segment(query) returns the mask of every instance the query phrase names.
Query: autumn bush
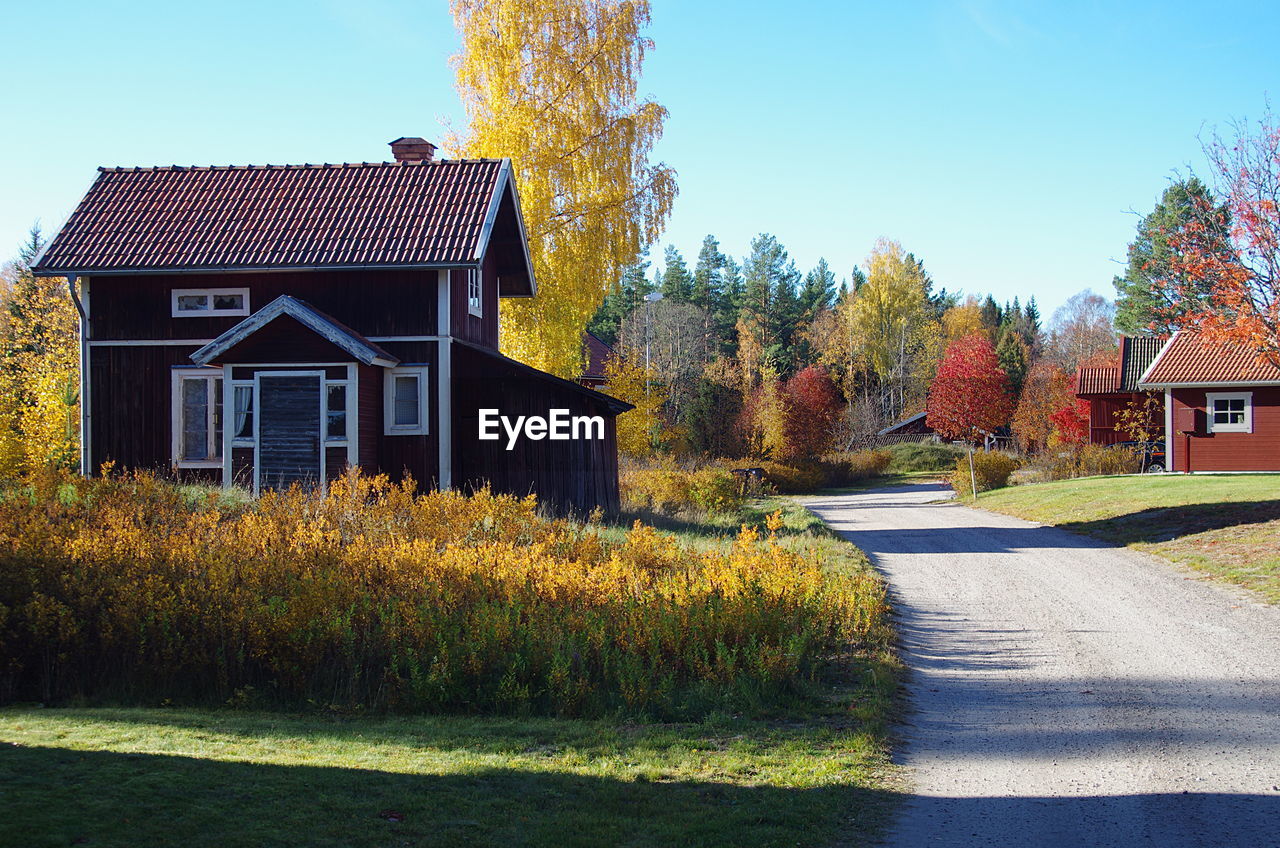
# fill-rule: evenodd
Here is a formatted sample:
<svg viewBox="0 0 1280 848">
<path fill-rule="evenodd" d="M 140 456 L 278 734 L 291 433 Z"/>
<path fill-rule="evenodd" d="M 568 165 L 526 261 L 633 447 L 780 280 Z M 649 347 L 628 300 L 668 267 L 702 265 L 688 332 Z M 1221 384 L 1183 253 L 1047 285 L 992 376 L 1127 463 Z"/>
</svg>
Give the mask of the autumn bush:
<svg viewBox="0 0 1280 848">
<path fill-rule="evenodd" d="M 326 497 L 293 491 L 238 504 L 209 493 L 192 504 L 181 489 L 148 476 L 87 480 L 49 475 L 26 490 L 8 492 L 0 509 L 0 700 L 237 703 L 419 711 L 522 712 L 587 715 L 619 711 L 687 717 L 795 698 L 834 652 L 850 651 L 880 623 L 885 604 L 881 584 L 871 573 L 826 570 L 816 556 L 792 551 L 750 529 L 715 550 L 689 551 L 673 538 L 638 523 L 627 532 L 540 516 L 532 498 L 444 493 L 418 495 L 409 487 L 353 476 L 334 483 Z"/>
<path fill-rule="evenodd" d="M 1127 446 L 1107 446 L 1089 443 L 1083 443 L 1040 455 L 1036 464 L 1040 478 L 1048 480 L 1058 480 L 1092 476 L 1141 473 L 1142 469 L 1142 452 Z"/>
<path fill-rule="evenodd" d="M 892 459 L 888 452 L 881 450 L 834 453 L 824 455 L 817 459 L 787 463 L 768 461 L 761 462 L 760 467 L 764 469 L 766 479 L 780 494 L 803 494 L 815 492 L 824 488 L 846 486 L 855 482 L 884 474 Z"/>
<path fill-rule="evenodd" d="M 950 444 L 931 442 L 917 442 L 892 445 L 886 449 L 892 459 L 887 470 L 895 473 L 945 471 L 953 468 L 957 460 L 963 453 L 962 449 Z"/>
<path fill-rule="evenodd" d="M 1019 460 L 1000 451 L 975 451 L 972 457 L 973 475 L 970 474 L 970 461 L 967 454 L 956 460 L 951 480 L 952 488 L 961 496 L 972 493 L 975 479 L 977 491 L 987 491 L 1008 485 L 1009 478 L 1019 466 Z"/>
<path fill-rule="evenodd" d="M 629 507 L 671 514 L 699 510 L 712 513 L 731 514 L 739 510 L 745 498 L 742 486 L 729 471 L 714 466 L 692 469 L 683 468 L 670 459 L 647 465 L 632 463 L 625 464 L 620 473 L 620 488 L 623 501 Z"/>
<path fill-rule="evenodd" d="M 758 462 L 758 467 L 763 469 L 766 481 L 780 494 L 801 494 L 814 492 L 826 486 L 829 470 L 816 462 L 783 463 L 769 460 Z"/>
</svg>

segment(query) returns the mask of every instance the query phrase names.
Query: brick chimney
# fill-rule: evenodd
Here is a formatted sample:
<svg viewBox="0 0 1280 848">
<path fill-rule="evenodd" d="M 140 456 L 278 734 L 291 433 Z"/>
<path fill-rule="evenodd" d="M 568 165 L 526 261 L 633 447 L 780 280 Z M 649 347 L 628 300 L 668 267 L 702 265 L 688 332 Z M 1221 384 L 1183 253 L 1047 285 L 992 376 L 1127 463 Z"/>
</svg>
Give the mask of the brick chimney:
<svg viewBox="0 0 1280 848">
<path fill-rule="evenodd" d="M 396 162 L 432 162 L 436 146 L 420 137 L 401 137 L 389 143 Z"/>
</svg>

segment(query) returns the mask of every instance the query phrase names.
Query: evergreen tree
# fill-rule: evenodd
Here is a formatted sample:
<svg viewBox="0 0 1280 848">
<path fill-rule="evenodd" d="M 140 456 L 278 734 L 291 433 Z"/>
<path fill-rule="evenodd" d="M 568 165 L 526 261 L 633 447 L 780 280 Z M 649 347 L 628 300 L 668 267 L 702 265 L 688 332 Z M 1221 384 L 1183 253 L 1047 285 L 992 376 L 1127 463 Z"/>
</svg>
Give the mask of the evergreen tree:
<svg viewBox="0 0 1280 848">
<path fill-rule="evenodd" d="M 712 309 L 716 335 L 720 342 L 720 349 L 722 354 L 729 357 L 736 357 L 738 353 L 737 325 L 744 297 L 744 282 L 740 265 L 731 257 L 726 256 L 722 273 L 722 289 L 719 301 Z"/>
<path fill-rule="evenodd" d="M 1002 311 L 992 296 L 989 293 L 982 304 L 981 309 L 982 319 L 984 324 L 988 329 L 990 333 L 994 334 L 998 329 L 1002 321 Z"/>
<path fill-rule="evenodd" d="M 1020 393 L 1029 366 L 1030 354 L 1027 346 L 1021 335 L 1010 322 L 1006 322 L 1005 326 L 996 349 L 997 358 L 1001 367 L 1008 376 L 1015 398 Z"/>
<path fill-rule="evenodd" d="M 664 261 L 665 267 L 661 277 L 660 288 L 664 297 L 673 300 L 683 302 L 689 302 L 693 295 L 693 278 L 681 253 L 673 245 L 668 245 L 664 254 Z"/>
<path fill-rule="evenodd" d="M 612 346 L 617 344 L 621 324 L 643 301 L 645 296 L 654 290 L 654 286 L 647 277 L 648 261 L 640 260 L 624 268 L 620 279 L 606 297 L 601 306 L 588 324 L 588 329 L 603 341 Z"/>
<path fill-rule="evenodd" d="M 796 286 L 800 276 L 787 252 L 772 234 L 761 234 L 752 241 L 751 250 L 744 267 L 744 289 L 741 313 L 747 327 L 757 336 L 756 340 L 766 362 L 774 363 L 775 367 L 791 365 L 790 346 L 799 317 L 800 306 Z"/>
<path fill-rule="evenodd" d="M 692 277 L 691 292 L 691 303 L 712 312 L 718 308 L 724 295 L 724 274 L 727 258 L 720 250 L 718 241 L 711 235 L 706 235 L 704 239 L 698 255 Z"/>
<path fill-rule="evenodd" d="M 1175 254 L 1168 241 L 1169 235 L 1202 216 L 1197 214 L 1198 207 L 1214 208 L 1215 203 L 1211 190 L 1195 177 L 1170 184 L 1153 211 L 1138 222 L 1136 239 L 1128 247 L 1128 264 L 1125 274 L 1114 278 L 1113 283 L 1117 291 L 1115 324 L 1120 331 L 1128 334 L 1153 333 L 1167 334 L 1174 329 L 1170 307 L 1174 299 L 1169 283 L 1175 282 L 1187 287 L 1179 305 L 1189 310 L 1198 299 L 1209 295 L 1212 287 L 1206 283 L 1192 284 L 1174 271 L 1170 263 Z M 1214 240 L 1226 245 L 1225 226 Z M 1227 210 L 1225 205 L 1217 208 L 1226 223 Z"/>
</svg>

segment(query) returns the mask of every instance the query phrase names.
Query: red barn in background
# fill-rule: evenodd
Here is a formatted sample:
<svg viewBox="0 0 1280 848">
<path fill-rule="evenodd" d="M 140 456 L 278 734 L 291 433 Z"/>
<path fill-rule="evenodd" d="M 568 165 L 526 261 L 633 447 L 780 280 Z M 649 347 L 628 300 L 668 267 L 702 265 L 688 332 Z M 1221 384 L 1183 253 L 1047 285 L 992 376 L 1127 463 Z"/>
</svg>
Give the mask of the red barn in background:
<svg viewBox="0 0 1280 848">
<path fill-rule="evenodd" d="M 1076 374 L 1076 396 L 1089 402 L 1089 441 L 1098 444 L 1113 444 L 1132 440 L 1132 436 L 1117 429 L 1117 416 L 1130 402 L 1141 401 L 1144 392 L 1139 387 L 1140 378 L 1155 359 L 1166 341 L 1161 337 L 1145 336 L 1141 337 L 1121 337 L 1117 363 L 1103 367 L 1081 367 Z"/>
</svg>

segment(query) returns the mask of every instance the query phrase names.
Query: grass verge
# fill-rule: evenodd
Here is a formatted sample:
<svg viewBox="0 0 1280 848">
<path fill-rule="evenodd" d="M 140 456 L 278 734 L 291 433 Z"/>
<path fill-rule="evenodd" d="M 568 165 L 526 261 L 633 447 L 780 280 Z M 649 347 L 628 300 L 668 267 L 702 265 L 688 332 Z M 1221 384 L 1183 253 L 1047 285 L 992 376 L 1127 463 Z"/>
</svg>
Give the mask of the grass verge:
<svg viewBox="0 0 1280 848">
<path fill-rule="evenodd" d="M 1280 475 L 1144 475 L 1088 478 L 1015 486 L 980 494 L 978 506 L 1059 527 L 1116 544 L 1130 546 L 1188 566 L 1215 578 L 1251 589 L 1272 603 L 1280 603 Z"/>
</svg>

